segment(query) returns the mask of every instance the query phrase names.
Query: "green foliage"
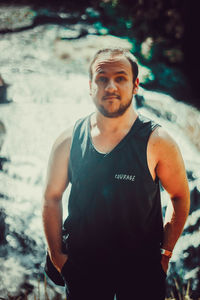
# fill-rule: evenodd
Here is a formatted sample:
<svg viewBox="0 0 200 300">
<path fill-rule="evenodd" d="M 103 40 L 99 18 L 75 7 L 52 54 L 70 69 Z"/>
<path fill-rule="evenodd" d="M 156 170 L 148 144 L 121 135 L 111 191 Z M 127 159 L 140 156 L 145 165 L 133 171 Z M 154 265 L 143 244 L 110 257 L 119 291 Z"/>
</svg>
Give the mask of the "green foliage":
<svg viewBox="0 0 200 300">
<path fill-rule="evenodd" d="M 100 35 L 105 35 L 109 33 L 108 29 L 102 25 L 102 24 L 99 20 L 99 22 L 94 23 L 94 27 Z"/>
</svg>

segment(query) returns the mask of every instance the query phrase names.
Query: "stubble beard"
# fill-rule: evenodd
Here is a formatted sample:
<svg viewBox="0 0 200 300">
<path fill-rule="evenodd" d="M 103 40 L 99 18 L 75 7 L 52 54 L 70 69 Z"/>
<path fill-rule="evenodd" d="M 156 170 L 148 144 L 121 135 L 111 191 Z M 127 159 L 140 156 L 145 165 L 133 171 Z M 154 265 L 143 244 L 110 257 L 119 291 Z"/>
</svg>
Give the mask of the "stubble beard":
<svg viewBox="0 0 200 300">
<path fill-rule="evenodd" d="M 98 110 L 102 115 L 108 118 L 116 118 L 122 116 L 127 110 L 131 105 L 132 103 L 132 98 L 134 97 L 131 97 L 128 102 L 122 105 L 121 103 L 120 106 L 116 111 L 110 112 L 102 105 L 99 105 L 95 103 Z"/>
</svg>

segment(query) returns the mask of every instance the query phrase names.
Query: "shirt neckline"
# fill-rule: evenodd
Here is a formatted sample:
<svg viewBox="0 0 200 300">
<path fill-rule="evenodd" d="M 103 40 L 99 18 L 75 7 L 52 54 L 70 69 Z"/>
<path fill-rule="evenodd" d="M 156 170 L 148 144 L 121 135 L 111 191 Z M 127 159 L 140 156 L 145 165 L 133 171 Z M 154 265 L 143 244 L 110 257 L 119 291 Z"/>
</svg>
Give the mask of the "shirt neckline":
<svg viewBox="0 0 200 300">
<path fill-rule="evenodd" d="M 99 151 L 94 145 L 92 139 L 90 126 L 91 122 L 91 116 L 95 113 L 93 113 L 89 115 L 87 121 L 87 130 L 90 144 L 95 152 L 99 154 L 100 155 L 108 156 L 109 155 L 121 148 L 129 137 L 132 134 L 136 132 L 136 128 L 138 127 L 140 119 L 139 117 L 139 113 L 133 124 L 128 132 L 116 146 L 108 152 L 104 153 Z"/>
</svg>

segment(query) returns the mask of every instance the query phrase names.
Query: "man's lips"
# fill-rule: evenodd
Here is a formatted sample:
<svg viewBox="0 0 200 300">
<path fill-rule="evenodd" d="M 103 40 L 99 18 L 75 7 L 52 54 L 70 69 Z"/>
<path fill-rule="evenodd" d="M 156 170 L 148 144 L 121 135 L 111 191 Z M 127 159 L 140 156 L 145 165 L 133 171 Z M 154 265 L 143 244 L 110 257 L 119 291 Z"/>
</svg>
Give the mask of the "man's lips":
<svg viewBox="0 0 200 300">
<path fill-rule="evenodd" d="M 103 100 L 107 100 L 120 99 L 120 96 L 116 95 L 108 95 L 110 96 L 105 96 L 104 95 Z"/>
</svg>

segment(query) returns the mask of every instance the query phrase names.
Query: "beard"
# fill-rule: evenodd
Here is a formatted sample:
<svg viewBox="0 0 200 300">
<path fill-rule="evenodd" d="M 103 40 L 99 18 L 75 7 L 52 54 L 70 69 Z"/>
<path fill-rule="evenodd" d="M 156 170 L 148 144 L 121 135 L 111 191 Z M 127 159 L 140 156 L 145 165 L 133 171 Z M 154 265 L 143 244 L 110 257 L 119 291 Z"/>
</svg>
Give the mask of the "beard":
<svg viewBox="0 0 200 300">
<path fill-rule="evenodd" d="M 110 118 L 116 118 L 121 116 L 125 113 L 132 103 L 132 98 L 134 97 L 132 97 L 124 104 L 120 104 L 119 108 L 116 110 L 111 112 L 102 105 L 97 105 L 99 104 L 95 103 L 98 110 L 103 116 Z"/>
</svg>

